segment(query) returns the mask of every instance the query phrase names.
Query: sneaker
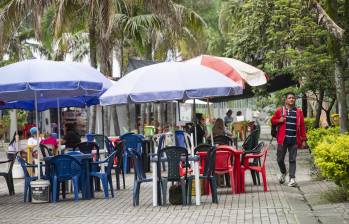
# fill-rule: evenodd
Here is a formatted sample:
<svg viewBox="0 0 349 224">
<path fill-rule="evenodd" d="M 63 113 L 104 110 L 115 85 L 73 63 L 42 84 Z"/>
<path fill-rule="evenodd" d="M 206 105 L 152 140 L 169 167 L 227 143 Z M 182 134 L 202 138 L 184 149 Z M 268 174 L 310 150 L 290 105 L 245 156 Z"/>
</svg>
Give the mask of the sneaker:
<svg viewBox="0 0 349 224">
<path fill-rule="evenodd" d="M 281 184 L 285 183 L 286 173 L 282 174 L 279 176 L 279 183 Z"/>
<path fill-rule="evenodd" d="M 296 187 L 297 185 L 296 180 L 295 182 L 295 178 L 291 178 L 288 184 L 289 187 Z"/>
</svg>

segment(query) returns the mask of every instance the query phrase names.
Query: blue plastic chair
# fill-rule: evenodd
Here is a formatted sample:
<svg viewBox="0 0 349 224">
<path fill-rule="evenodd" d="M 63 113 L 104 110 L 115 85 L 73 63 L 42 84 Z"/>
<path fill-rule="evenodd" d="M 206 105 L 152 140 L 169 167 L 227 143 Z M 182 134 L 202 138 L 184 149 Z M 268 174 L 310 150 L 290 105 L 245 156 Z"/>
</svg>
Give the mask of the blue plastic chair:
<svg viewBox="0 0 349 224">
<path fill-rule="evenodd" d="M 133 206 L 137 206 L 139 205 L 139 201 L 140 187 L 142 183 L 148 182 L 152 182 L 152 178 L 147 178 L 143 168 L 143 163 L 141 153 L 139 153 L 136 149 L 132 149 L 129 151 L 129 155 L 134 161 L 134 165 L 135 173 L 133 191 Z"/>
<path fill-rule="evenodd" d="M 77 201 L 78 199 L 79 180 L 81 173 L 81 164 L 78 160 L 73 157 L 69 155 L 58 155 L 51 159 L 50 162 L 51 167 L 52 171 L 51 181 L 52 183 L 52 201 L 55 202 L 59 197 L 59 191 L 58 187 L 60 182 L 62 182 L 73 179 L 74 195 L 74 200 Z"/>
<path fill-rule="evenodd" d="M 24 202 L 31 202 L 31 190 L 30 185 L 31 181 L 37 180 L 39 178 L 36 176 L 30 176 L 30 175 L 27 168 L 29 167 L 34 168 L 38 166 L 33 164 L 28 163 L 24 160 L 21 157 L 17 156 L 17 160 L 20 164 L 23 170 L 24 174 L 24 182 L 25 180 L 24 189 Z"/>
<path fill-rule="evenodd" d="M 142 146 L 144 138 L 143 136 L 137 134 L 131 133 L 127 133 L 123 135 L 119 138 L 121 139 L 125 142 L 123 162 L 123 170 L 126 174 L 129 169 L 128 164 L 128 159 L 130 156 L 130 150 L 133 149 L 135 149 L 140 155 L 142 152 Z"/>
<path fill-rule="evenodd" d="M 110 188 L 112 197 L 114 197 L 113 186 L 112 182 L 111 169 L 113 168 L 114 160 L 116 155 L 116 151 L 115 151 L 109 155 L 105 160 L 101 161 L 92 162 L 91 164 L 103 164 L 107 163 L 107 165 L 105 169 L 105 172 L 98 172 L 96 171 L 90 172 L 90 176 L 97 177 L 101 179 L 103 187 L 105 198 L 109 198 L 108 185 L 108 181 Z"/>
</svg>

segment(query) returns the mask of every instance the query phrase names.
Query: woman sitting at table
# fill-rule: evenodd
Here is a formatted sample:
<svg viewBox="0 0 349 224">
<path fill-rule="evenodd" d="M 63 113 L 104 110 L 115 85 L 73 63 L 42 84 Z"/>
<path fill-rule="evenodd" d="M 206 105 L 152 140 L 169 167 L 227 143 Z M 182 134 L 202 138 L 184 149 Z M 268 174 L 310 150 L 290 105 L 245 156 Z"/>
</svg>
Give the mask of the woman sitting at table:
<svg viewBox="0 0 349 224">
<path fill-rule="evenodd" d="M 81 141 L 80 137 L 74 130 L 70 130 L 64 135 L 63 139 L 62 144 L 65 145 L 65 149 L 71 150 L 75 148 Z"/>
<path fill-rule="evenodd" d="M 212 129 L 212 131 L 213 137 L 225 135 L 224 136 L 232 137 L 232 133 L 227 130 L 227 129 L 224 125 L 223 119 L 219 118 L 218 117 L 215 121 L 214 125 Z"/>
</svg>

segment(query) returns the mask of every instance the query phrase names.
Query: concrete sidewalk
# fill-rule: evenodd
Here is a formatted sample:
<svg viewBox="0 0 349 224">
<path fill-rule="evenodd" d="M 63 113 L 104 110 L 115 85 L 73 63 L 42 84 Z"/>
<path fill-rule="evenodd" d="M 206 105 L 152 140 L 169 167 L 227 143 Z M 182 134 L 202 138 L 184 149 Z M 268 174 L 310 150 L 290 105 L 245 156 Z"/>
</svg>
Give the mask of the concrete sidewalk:
<svg viewBox="0 0 349 224">
<path fill-rule="evenodd" d="M 292 188 L 279 184 L 276 177 L 278 170 L 276 159 L 275 147 L 270 147 L 267 163 L 267 169 L 269 192 L 263 192 L 263 186 L 252 186 L 252 180 L 248 171 L 246 177 L 246 194 L 232 195 L 229 188 L 219 188 L 219 204 L 211 204 L 211 196 L 201 196 L 202 204 L 198 206 L 176 206 L 170 205 L 159 207 L 152 207 L 152 187 L 151 183 L 142 184 L 140 195 L 140 207 L 132 207 L 133 174 L 127 175 L 127 185 L 125 190 L 116 191 L 115 197 L 108 200 L 104 199 L 102 192 L 98 192 L 95 199 L 75 202 L 71 198 L 54 204 L 32 204 L 23 202 L 23 180 L 19 179 L 15 181 L 16 196 L 9 197 L 5 182 L 0 178 L 0 223 L 106 223 L 182 223 L 260 223 L 345 223 L 349 222 L 348 203 L 336 204 L 330 204 L 320 198 L 320 193 L 334 186 L 330 183 L 325 181 L 314 181 L 309 174 L 309 153 L 305 151 L 299 151 L 297 175 L 298 188 Z"/>
</svg>

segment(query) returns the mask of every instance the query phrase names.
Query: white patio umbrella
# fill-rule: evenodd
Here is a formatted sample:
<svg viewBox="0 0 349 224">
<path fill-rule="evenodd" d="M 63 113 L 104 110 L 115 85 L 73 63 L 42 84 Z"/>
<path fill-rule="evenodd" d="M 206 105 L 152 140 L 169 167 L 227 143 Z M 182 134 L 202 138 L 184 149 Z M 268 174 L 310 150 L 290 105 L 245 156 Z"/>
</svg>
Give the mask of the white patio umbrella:
<svg viewBox="0 0 349 224">
<path fill-rule="evenodd" d="M 265 72 L 253 66 L 246 63 L 233 58 L 221 57 L 214 56 L 210 55 L 200 55 L 200 56 L 190 59 L 184 62 L 185 63 L 200 65 L 206 66 L 219 72 L 223 74 L 229 78 L 235 81 L 244 88 L 245 81 L 249 86 L 258 86 L 266 84 L 267 80 Z"/>
<path fill-rule="evenodd" d="M 136 103 L 140 103 L 177 100 L 198 99 L 241 94 L 243 89 L 233 81 L 220 73 L 200 65 L 194 65 L 178 62 L 165 62 L 143 67 L 133 71 L 119 80 L 100 97 L 100 101 L 101 105 Z"/>
<path fill-rule="evenodd" d="M 112 84 L 100 72 L 88 66 L 73 62 L 61 62 L 35 59 L 33 60 L 27 60 L 5 66 L 0 68 L 0 101 L 17 101 L 18 105 L 21 105 L 19 101 L 28 102 L 33 100 L 36 113 L 36 124 L 38 124 L 38 102 L 44 103 L 47 98 L 57 102 L 57 107 L 60 107 L 59 103 L 59 99 L 62 98 L 66 99 L 70 97 L 97 97 Z M 37 137 L 39 140 L 39 132 L 37 132 Z M 40 180 L 40 172 L 38 172 L 38 177 Z"/>
</svg>

